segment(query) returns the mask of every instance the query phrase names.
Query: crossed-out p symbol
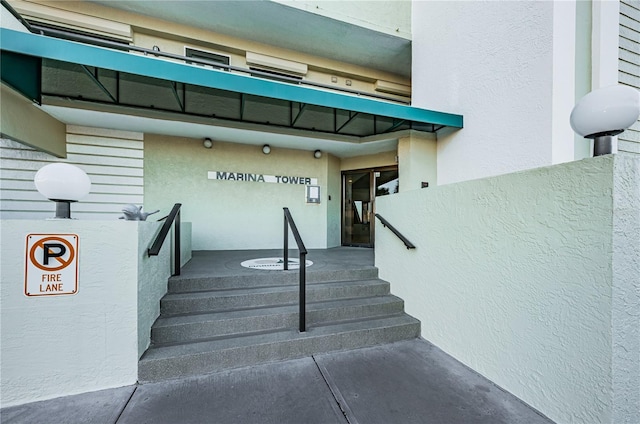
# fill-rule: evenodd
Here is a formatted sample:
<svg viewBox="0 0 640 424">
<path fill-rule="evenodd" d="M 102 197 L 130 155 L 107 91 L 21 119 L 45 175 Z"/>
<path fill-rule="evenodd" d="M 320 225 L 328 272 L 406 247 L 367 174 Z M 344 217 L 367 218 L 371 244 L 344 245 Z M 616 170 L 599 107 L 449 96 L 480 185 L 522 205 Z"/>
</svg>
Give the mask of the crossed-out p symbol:
<svg viewBox="0 0 640 424">
<path fill-rule="evenodd" d="M 25 274 L 25 295 L 30 296 L 72 295 L 78 292 L 78 247 L 79 239 L 76 234 L 27 234 Z"/>
<path fill-rule="evenodd" d="M 57 258 L 61 257 L 66 253 L 67 249 L 63 244 L 59 243 L 43 243 L 43 265 L 49 265 L 49 258 Z M 57 248 L 57 252 L 53 251 Z"/>
</svg>

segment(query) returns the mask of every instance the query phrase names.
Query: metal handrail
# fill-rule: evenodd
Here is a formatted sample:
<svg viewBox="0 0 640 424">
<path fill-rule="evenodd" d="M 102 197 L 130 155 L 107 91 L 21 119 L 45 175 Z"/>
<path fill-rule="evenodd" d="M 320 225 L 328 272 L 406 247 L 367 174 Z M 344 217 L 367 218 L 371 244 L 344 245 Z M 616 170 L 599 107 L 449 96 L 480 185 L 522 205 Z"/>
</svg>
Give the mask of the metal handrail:
<svg viewBox="0 0 640 424">
<path fill-rule="evenodd" d="M 181 256 L 180 247 L 180 209 L 182 205 L 180 203 L 176 203 L 167 217 L 161 219 L 166 219 L 161 229 L 152 245 L 147 252 L 149 257 L 158 255 L 167 236 L 172 224 L 175 222 L 174 235 L 174 272 L 172 276 L 180 275 Z"/>
<path fill-rule="evenodd" d="M 296 242 L 299 252 L 299 332 L 306 332 L 306 260 L 307 250 L 302 240 L 298 230 L 288 208 L 284 207 L 284 263 L 284 270 L 288 270 L 288 246 L 289 226 L 290 226 Z"/>
<path fill-rule="evenodd" d="M 412 243 L 385 219 L 380 215 L 377 213 L 374 215 L 380 220 L 384 227 L 388 227 L 405 245 L 407 249 L 414 249 L 416 248 L 414 244 Z"/>
</svg>

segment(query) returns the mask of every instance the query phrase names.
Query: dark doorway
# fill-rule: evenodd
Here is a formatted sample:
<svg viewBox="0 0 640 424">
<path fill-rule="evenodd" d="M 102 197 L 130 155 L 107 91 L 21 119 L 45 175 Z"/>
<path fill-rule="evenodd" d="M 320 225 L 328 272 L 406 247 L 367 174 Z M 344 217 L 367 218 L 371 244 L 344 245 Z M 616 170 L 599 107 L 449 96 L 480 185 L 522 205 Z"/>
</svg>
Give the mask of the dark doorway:
<svg viewBox="0 0 640 424">
<path fill-rule="evenodd" d="M 346 171 L 342 173 L 343 198 L 342 203 L 342 245 L 351 246 L 373 247 L 374 242 L 375 212 L 375 197 L 397 193 L 399 188 L 398 167 L 389 167 L 387 168 Z"/>
</svg>

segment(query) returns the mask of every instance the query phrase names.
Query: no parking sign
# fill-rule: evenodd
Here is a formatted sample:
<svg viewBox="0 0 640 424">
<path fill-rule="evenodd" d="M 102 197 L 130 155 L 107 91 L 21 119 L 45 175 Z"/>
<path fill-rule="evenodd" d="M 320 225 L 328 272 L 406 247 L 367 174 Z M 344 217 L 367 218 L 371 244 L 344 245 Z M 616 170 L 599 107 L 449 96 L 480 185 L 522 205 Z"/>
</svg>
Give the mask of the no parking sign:
<svg viewBox="0 0 640 424">
<path fill-rule="evenodd" d="M 72 295 L 78 292 L 78 236 L 74 234 L 28 234 L 26 240 L 25 296 Z"/>
</svg>

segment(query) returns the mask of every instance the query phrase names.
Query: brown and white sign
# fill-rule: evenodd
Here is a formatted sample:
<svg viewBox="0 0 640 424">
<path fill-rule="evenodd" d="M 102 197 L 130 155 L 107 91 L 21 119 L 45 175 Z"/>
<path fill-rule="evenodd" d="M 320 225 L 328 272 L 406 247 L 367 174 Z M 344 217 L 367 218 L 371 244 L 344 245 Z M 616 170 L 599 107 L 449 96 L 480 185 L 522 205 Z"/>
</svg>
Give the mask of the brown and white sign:
<svg viewBox="0 0 640 424">
<path fill-rule="evenodd" d="M 30 234 L 26 236 L 25 295 L 30 297 L 37 296 L 68 295 L 76 294 L 78 290 L 78 251 L 79 237 L 74 234 Z"/>
</svg>

